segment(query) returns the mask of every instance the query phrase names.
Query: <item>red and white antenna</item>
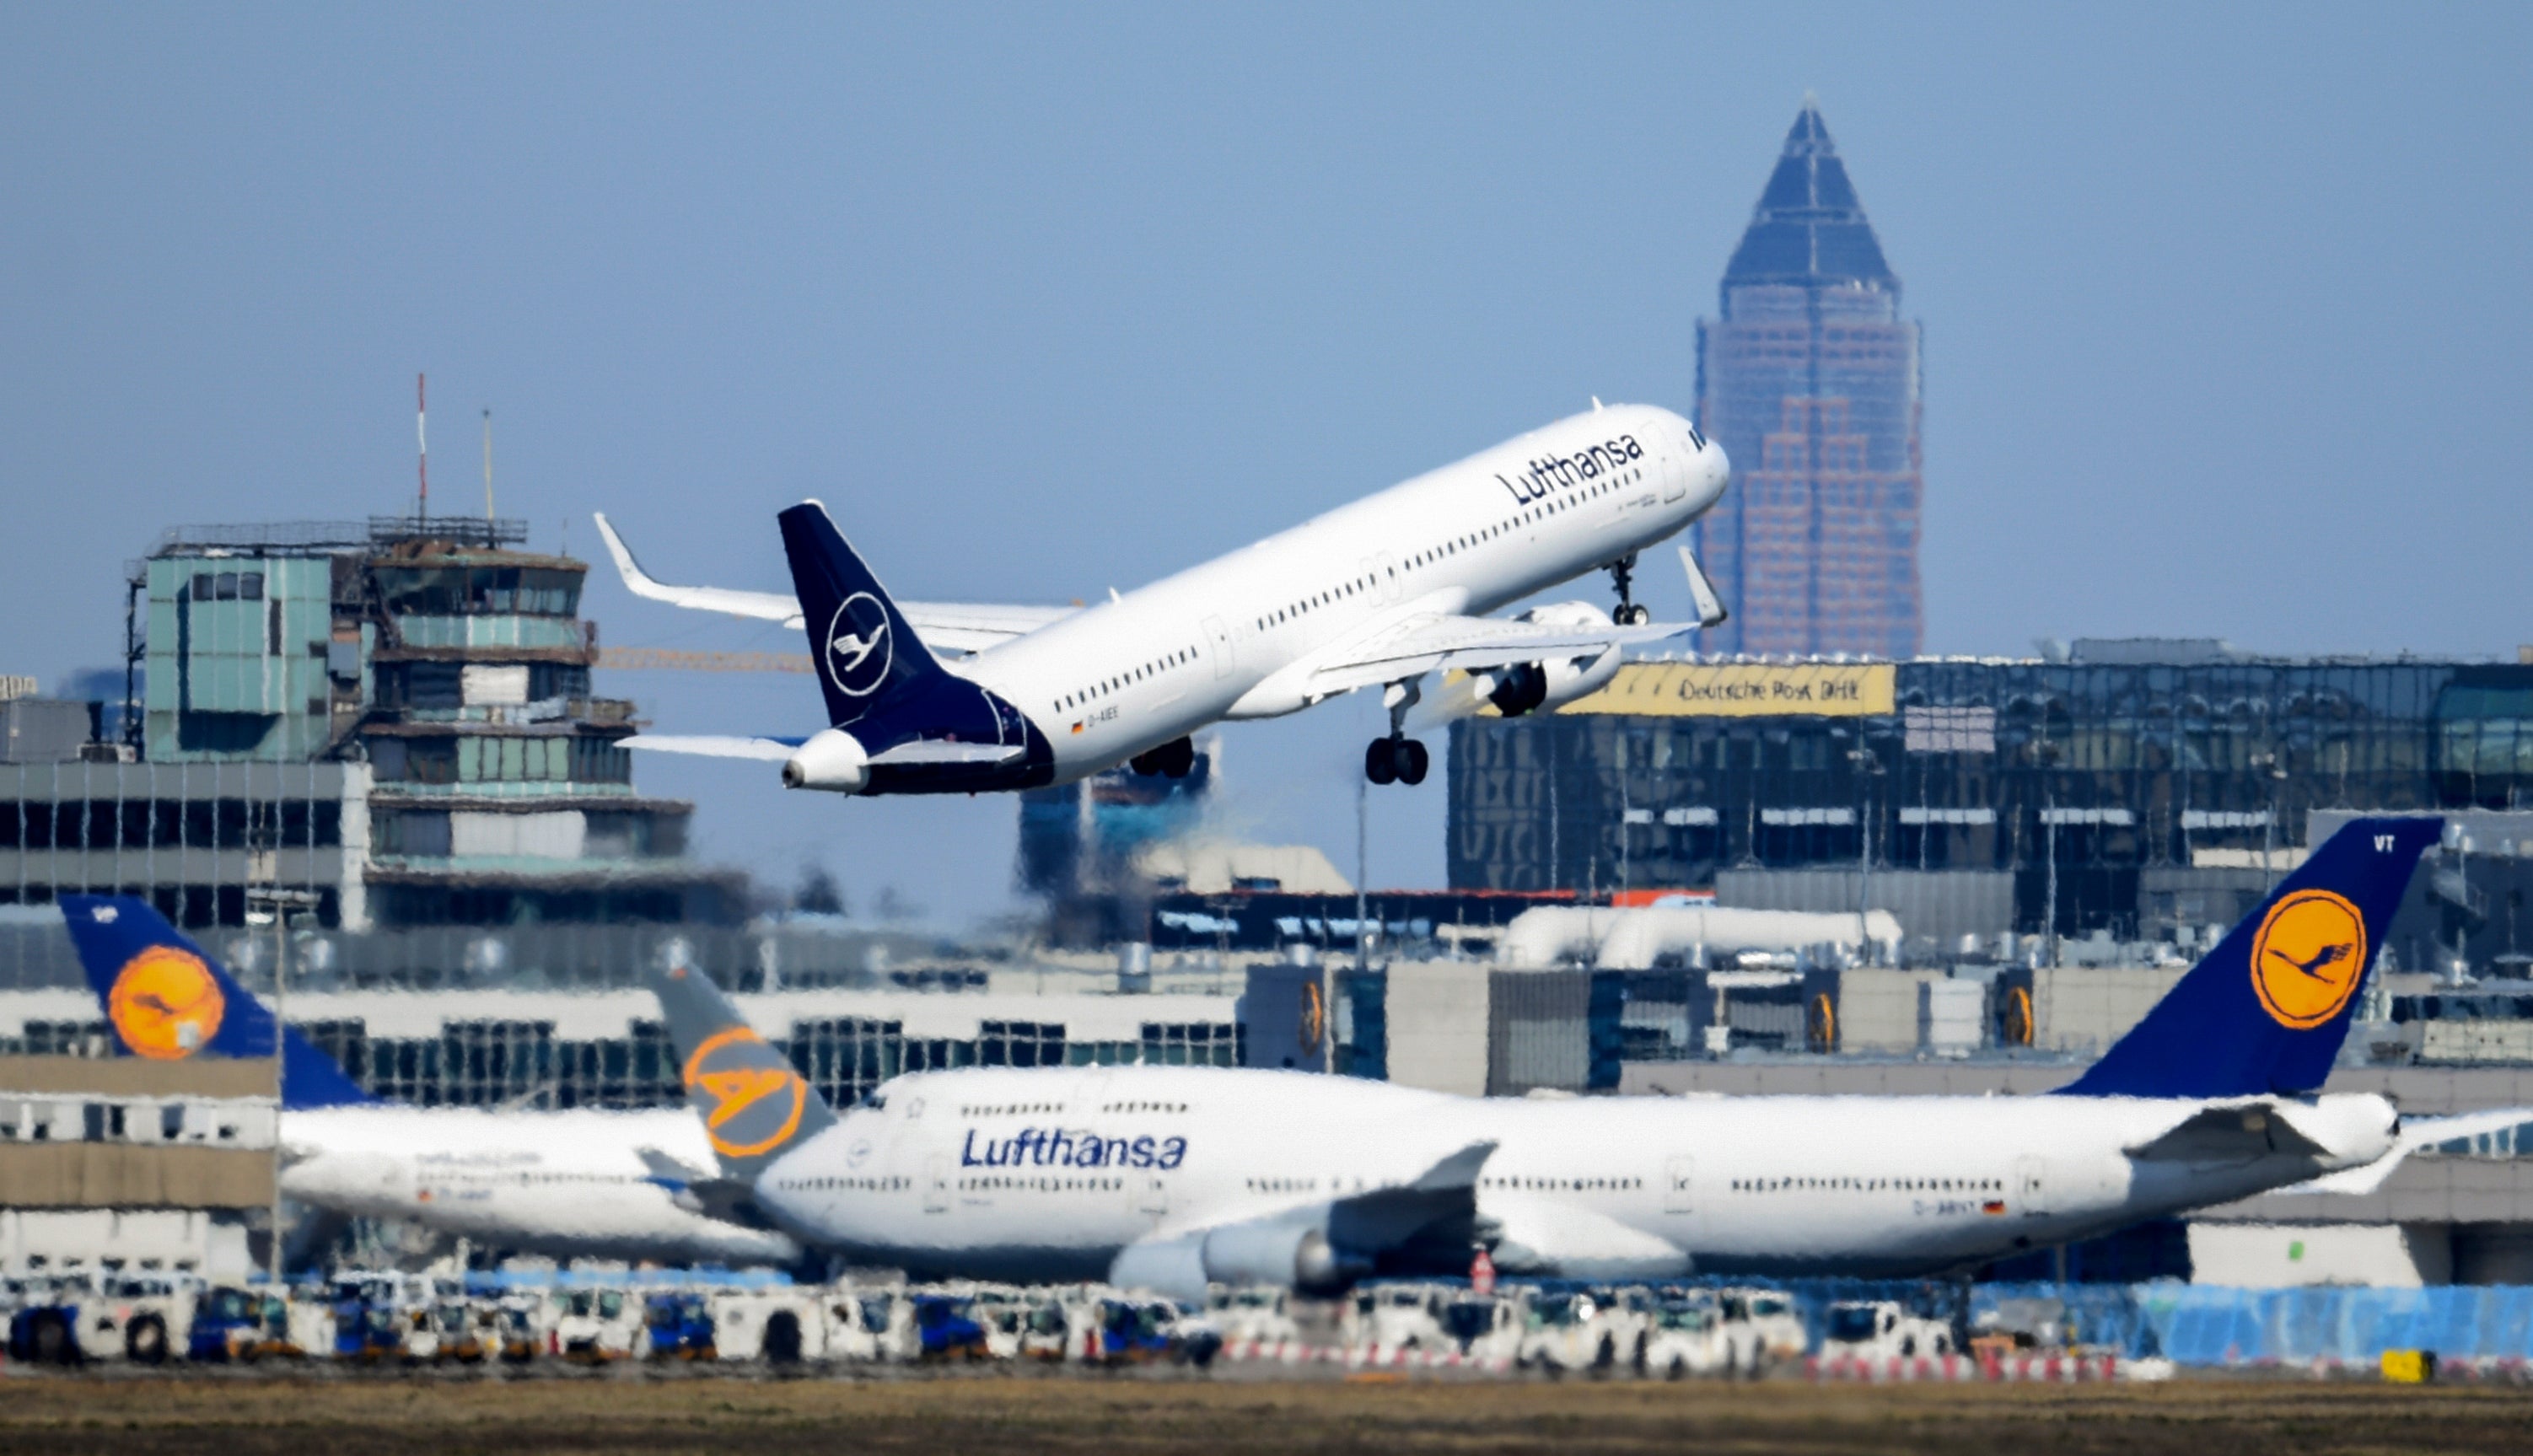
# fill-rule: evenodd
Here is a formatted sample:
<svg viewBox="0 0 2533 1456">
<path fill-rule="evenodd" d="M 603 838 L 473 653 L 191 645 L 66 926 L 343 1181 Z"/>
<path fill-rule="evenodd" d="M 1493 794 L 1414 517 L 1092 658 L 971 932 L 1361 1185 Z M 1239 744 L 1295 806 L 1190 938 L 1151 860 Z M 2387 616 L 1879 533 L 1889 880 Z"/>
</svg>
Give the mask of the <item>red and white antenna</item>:
<svg viewBox="0 0 2533 1456">
<path fill-rule="evenodd" d="M 426 392 L 427 375 L 417 374 L 417 420 L 419 495 L 418 518 L 427 520 L 428 510 L 427 396 Z"/>
</svg>

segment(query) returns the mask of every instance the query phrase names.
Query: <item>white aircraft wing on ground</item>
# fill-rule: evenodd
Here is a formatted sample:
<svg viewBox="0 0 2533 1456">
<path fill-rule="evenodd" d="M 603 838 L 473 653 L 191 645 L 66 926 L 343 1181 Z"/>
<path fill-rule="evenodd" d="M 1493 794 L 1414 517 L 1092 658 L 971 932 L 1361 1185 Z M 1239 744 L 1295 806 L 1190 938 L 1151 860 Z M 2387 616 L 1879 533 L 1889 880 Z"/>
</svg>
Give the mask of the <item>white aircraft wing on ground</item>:
<svg viewBox="0 0 2533 1456">
<path fill-rule="evenodd" d="M 990 604 L 900 602 L 895 604 L 928 648 L 944 653 L 975 653 L 994 647 L 1072 613 L 1079 608 Z M 603 513 L 594 513 L 598 529 L 626 588 L 637 596 L 685 608 L 798 626 L 804 621 L 796 598 L 791 594 L 661 583 L 642 569 L 618 532 Z"/>
</svg>

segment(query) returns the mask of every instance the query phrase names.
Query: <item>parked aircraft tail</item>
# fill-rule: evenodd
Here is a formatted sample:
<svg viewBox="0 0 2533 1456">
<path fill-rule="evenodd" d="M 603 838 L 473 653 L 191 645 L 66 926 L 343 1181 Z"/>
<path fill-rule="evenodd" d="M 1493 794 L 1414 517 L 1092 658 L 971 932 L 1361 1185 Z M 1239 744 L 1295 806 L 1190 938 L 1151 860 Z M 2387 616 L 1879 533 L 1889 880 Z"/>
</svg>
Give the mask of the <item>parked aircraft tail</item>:
<svg viewBox="0 0 2533 1456">
<path fill-rule="evenodd" d="M 221 966 L 143 899 L 65 894 L 59 903 L 85 970 L 114 1035 L 118 1053 L 175 1062 L 199 1055 L 263 1059 L 273 1055 L 275 1019 Z M 373 1102 L 328 1056 L 286 1027 L 283 1035 L 282 1105 L 287 1111 Z"/>
<path fill-rule="evenodd" d="M 704 1127 L 724 1174 L 746 1184 L 789 1149 L 834 1124 L 836 1115 L 790 1062 L 757 1032 L 703 971 L 678 964 L 651 977 L 679 1064 L 681 1082 Z"/>
<path fill-rule="evenodd" d="M 831 725 L 846 728 L 926 680 L 948 676 L 875 577 L 841 535 L 821 502 L 811 499 L 780 512 L 779 524 Z"/>
<path fill-rule="evenodd" d="M 2440 839 L 2444 821 L 2436 817 L 2354 818 L 2335 833 L 2189 972 L 2064 1094 L 2172 1098 L 2303 1094 L 2320 1089 L 2340 1050 L 2360 991 L 2421 854 Z"/>
</svg>

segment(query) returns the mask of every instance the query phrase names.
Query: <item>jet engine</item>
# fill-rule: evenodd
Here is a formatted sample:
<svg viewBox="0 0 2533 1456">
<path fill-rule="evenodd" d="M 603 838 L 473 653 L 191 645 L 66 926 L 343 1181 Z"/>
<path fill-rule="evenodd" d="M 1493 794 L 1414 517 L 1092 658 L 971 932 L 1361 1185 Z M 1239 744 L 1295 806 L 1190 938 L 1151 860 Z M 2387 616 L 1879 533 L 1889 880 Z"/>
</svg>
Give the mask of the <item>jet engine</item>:
<svg viewBox="0 0 2533 1456">
<path fill-rule="evenodd" d="M 868 780 L 867 755 L 859 741 L 838 728 L 830 728 L 810 736 L 784 765 L 781 777 L 786 787 L 854 793 L 866 786 Z"/>
<path fill-rule="evenodd" d="M 1539 710 L 1556 708 L 1599 689 L 1614 677 L 1620 663 L 1620 649 L 1614 644 L 1593 658 L 1564 657 L 1500 667 L 1479 674 L 1479 692 L 1506 718 Z M 1535 623 L 1588 627 L 1611 625 L 1611 616 L 1591 604 L 1579 601 L 1549 605 L 1523 613 L 1519 619 Z"/>
<path fill-rule="evenodd" d="M 1201 1298 L 1208 1284 L 1266 1284 L 1318 1295 L 1338 1294 L 1374 1270 L 1371 1258 L 1339 1250 L 1315 1223 L 1287 1218 L 1241 1223 L 1130 1246 L 1115 1256 L 1109 1281 L 1119 1287 L 1151 1289 L 1187 1298 Z"/>
</svg>

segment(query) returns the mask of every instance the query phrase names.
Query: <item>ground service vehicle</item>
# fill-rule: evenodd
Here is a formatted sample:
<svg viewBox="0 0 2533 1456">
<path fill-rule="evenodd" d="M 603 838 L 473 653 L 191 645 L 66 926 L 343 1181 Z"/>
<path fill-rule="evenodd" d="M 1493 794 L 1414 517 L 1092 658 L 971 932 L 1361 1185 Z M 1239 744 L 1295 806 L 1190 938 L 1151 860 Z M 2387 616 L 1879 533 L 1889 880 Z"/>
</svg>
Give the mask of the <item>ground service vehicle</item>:
<svg viewBox="0 0 2533 1456">
<path fill-rule="evenodd" d="M 1820 1356 L 1824 1362 L 1846 1359 L 1871 1361 L 1942 1356 L 1954 1352 L 1953 1331 L 1948 1324 L 1914 1315 L 1893 1301 L 1844 1301 L 1831 1304 L 1823 1314 Z"/>
</svg>

